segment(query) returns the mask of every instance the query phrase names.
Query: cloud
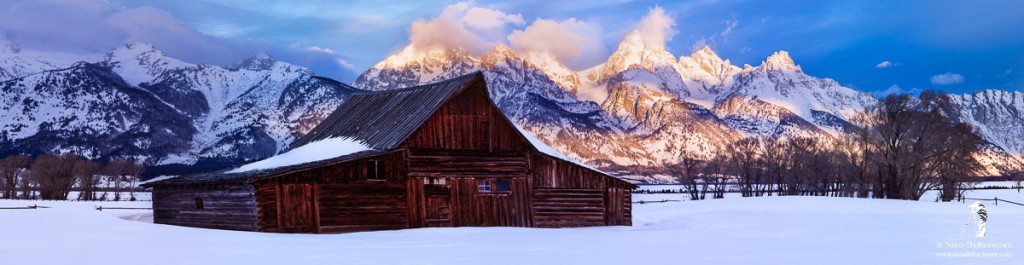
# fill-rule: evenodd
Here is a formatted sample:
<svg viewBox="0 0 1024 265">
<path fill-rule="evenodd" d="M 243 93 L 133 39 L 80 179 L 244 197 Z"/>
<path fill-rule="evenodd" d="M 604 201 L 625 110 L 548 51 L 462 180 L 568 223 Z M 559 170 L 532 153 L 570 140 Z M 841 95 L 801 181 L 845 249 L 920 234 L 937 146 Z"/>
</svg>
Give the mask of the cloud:
<svg viewBox="0 0 1024 265">
<path fill-rule="evenodd" d="M 885 60 L 881 62 L 877 64 L 876 64 L 875 68 L 881 69 L 886 68 L 892 67 L 898 65 L 887 60 Z"/>
<path fill-rule="evenodd" d="M 504 27 L 507 24 L 517 25 L 521 26 L 525 24 L 524 18 L 519 14 L 507 14 L 497 10 L 474 7 L 467 11 L 463 18 L 468 26 L 481 29 L 488 29 Z"/>
<path fill-rule="evenodd" d="M 895 84 L 893 84 L 886 89 L 879 91 L 869 92 L 873 95 L 878 98 L 883 98 L 890 95 L 897 94 L 919 94 L 921 91 L 921 89 L 917 88 L 904 89 L 899 86 Z"/>
<path fill-rule="evenodd" d="M 728 39 L 728 37 L 736 26 L 738 26 L 739 22 L 737 19 L 729 19 L 731 20 L 726 20 L 724 23 L 726 27 L 725 28 L 719 35 L 724 39 Z"/>
<path fill-rule="evenodd" d="M 509 14 L 499 10 L 476 7 L 474 2 L 460 2 L 447 6 L 439 17 L 431 19 L 416 19 L 409 28 L 409 37 L 410 45 L 417 49 L 427 50 L 442 49 L 463 49 L 475 54 L 481 54 L 498 43 L 503 42 L 507 34 L 507 28 L 511 25 L 522 25 L 526 23 L 521 14 Z"/>
<path fill-rule="evenodd" d="M 545 19 L 537 19 L 530 25 L 522 30 L 515 30 L 507 38 L 513 49 L 522 52 L 542 52 L 551 54 L 560 62 L 574 68 L 580 68 L 590 66 L 601 59 L 602 50 L 601 31 L 599 26 L 575 19 L 575 17 L 560 21 Z"/>
<path fill-rule="evenodd" d="M 962 75 L 954 73 L 944 73 L 946 74 L 941 74 L 933 76 L 930 79 L 931 83 L 935 85 L 945 85 L 958 84 L 963 83 L 964 79 Z"/>
<path fill-rule="evenodd" d="M 667 15 L 664 9 L 657 5 L 656 7 L 652 8 L 646 16 L 641 19 L 634 32 L 638 33 L 640 35 L 641 39 L 648 48 L 659 49 L 663 49 L 668 41 L 672 39 L 676 32 L 673 28 L 675 24 L 674 19 Z"/>
<path fill-rule="evenodd" d="M 903 91 L 898 85 L 894 84 L 885 89 L 886 90 L 872 92 L 873 95 L 879 98 L 881 98 L 892 94 L 896 94 L 903 93 Z"/>
<path fill-rule="evenodd" d="M 321 47 L 319 46 L 312 45 L 301 48 L 306 51 L 315 53 L 319 53 L 333 57 L 336 63 L 341 66 L 348 70 L 353 71 L 355 70 L 355 66 L 349 62 L 344 56 L 332 50 L 334 49 Z"/>
<path fill-rule="evenodd" d="M 0 5 L 0 35 L 28 50 L 45 50 L 50 51 L 104 53 L 127 42 L 146 42 L 154 45 L 170 56 L 191 63 L 205 63 L 226 66 L 231 66 L 257 53 L 267 53 L 286 62 L 308 67 L 320 74 L 334 78 L 343 79 L 354 76 L 353 71 L 345 66 L 346 58 L 337 54 L 325 56 L 327 50 L 315 50 L 290 47 L 286 45 L 273 45 L 257 40 L 240 41 L 227 39 L 236 29 L 224 29 L 224 36 L 216 36 L 201 32 L 168 12 L 152 6 L 144 6 L 129 8 L 105 0 L 81 0 L 77 1 L 13 1 Z"/>
<path fill-rule="evenodd" d="M 84 1 L 50 1 L 12 2 L 0 9 L 0 31 L 8 38 L 24 47 L 31 49 L 77 52 L 104 52 L 128 41 L 142 41 L 152 43 L 171 55 L 188 61 L 210 63 L 231 63 L 242 57 L 232 43 L 200 33 L 165 11 L 149 6 L 126 8 L 104 1 L 82 0 Z"/>
</svg>

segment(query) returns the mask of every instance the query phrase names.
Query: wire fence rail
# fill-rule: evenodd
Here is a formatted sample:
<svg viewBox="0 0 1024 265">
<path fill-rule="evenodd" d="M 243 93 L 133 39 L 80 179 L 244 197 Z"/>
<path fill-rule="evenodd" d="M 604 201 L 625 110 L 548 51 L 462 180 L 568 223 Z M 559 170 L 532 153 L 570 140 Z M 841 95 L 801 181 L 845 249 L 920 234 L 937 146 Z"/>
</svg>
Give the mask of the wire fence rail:
<svg viewBox="0 0 1024 265">
<path fill-rule="evenodd" d="M 634 201 L 633 203 L 643 204 L 650 203 L 660 203 L 675 202 L 679 202 L 683 200 L 672 200 L 662 199 L 664 200 L 650 201 L 641 200 L 639 201 Z"/>
<path fill-rule="evenodd" d="M 96 210 L 100 211 L 107 210 L 152 210 L 152 208 L 132 207 L 108 207 L 96 206 Z"/>
<path fill-rule="evenodd" d="M 47 206 L 29 205 L 31 206 L 19 207 L 0 207 L 0 210 L 11 210 L 30 209 L 34 209 L 47 208 L 51 208 Z"/>
<path fill-rule="evenodd" d="M 1024 206 L 1024 203 L 1016 202 L 997 198 L 999 197 L 995 197 L 991 199 L 975 198 L 963 198 L 962 202 L 966 203 L 967 200 L 988 201 L 993 201 L 997 206 L 1001 200 L 1001 202 L 1002 202 L 1020 206 Z"/>
</svg>

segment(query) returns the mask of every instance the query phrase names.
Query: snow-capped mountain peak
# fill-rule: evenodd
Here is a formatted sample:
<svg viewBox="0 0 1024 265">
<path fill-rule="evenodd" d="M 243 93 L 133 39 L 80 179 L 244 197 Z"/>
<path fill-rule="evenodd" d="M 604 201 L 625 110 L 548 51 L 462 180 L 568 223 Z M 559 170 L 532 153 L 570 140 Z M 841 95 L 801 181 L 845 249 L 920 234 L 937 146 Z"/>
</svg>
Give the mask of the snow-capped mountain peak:
<svg viewBox="0 0 1024 265">
<path fill-rule="evenodd" d="M 22 49 L 17 43 L 7 39 L 0 38 L 0 81 L 21 77 L 45 71 L 69 67 L 78 62 L 84 61 L 95 62 L 101 59 L 103 54 L 78 53 L 74 53 L 51 51 L 43 51 L 27 49 Z"/>
<path fill-rule="evenodd" d="M 0 39 L 0 53 L 17 53 L 21 51 L 21 50 L 20 46 L 13 42 L 5 39 Z"/>
<path fill-rule="evenodd" d="M 466 50 L 458 48 L 452 49 L 435 48 L 431 49 L 421 49 L 413 45 L 408 45 L 399 52 L 376 64 L 358 77 L 354 84 L 357 87 L 374 90 L 384 90 L 412 86 L 441 81 L 475 71 L 479 68 L 480 60 L 470 54 Z"/>
<path fill-rule="evenodd" d="M 634 67 L 640 67 L 653 72 L 657 71 L 657 68 L 670 67 L 676 63 L 676 57 L 662 47 L 651 47 L 642 39 L 642 35 L 639 32 L 635 31 L 628 34 L 620 44 L 616 50 L 603 65 L 602 76 L 606 78 Z"/>
<path fill-rule="evenodd" d="M 272 69 L 274 65 L 278 62 L 265 53 L 257 53 L 257 54 L 240 62 L 237 67 L 238 69 L 253 70 L 253 71 L 268 70 Z"/>
<path fill-rule="evenodd" d="M 114 71 L 130 84 L 137 85 L 154 80 L 160 74 L 169 70 L 192 67 L 194 65 L 169 57 L 152 44 L 140 42 L 129 42 L 109 52 L 106 57 L 106 61 L 112 64 Z"/>
<path fill-rule="evenodd" d="M 253 71 L 269 71 L 286 75 L 292 73 L 302 73 L 311 75 L 314 74 L 310 69 L 303 67 L 294 65 L 276 60 L 266 53 L 258 53 L 240 62 L 236 67 L 236 69 Z"/>
<path fill-rule="evenodd" d="M 795 64 L 795 63 L 788 52 L 784 50 L 781 50 L 774 53 L 770 56 L 758 66 L 758 69 L 766 70 L 785 71 L 798 72 L 802 72 L 801 67 Z"/>
</svg>

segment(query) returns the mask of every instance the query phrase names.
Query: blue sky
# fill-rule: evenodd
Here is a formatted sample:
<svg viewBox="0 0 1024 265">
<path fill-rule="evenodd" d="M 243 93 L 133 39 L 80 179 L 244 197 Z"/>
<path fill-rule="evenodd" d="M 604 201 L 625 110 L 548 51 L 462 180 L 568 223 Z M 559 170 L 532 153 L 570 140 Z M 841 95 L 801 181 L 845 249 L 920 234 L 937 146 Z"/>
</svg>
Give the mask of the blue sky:
<svg viewBox="0 0 1024 265">
<path fill-rule="evenodd" d="M 569 1 L 532 0 L 520 1 L 477 1 L 463 4 L 518 17 L 481 36 L 490 43 L 509 43 L 507 35 L 531 26 L 537 18 L 558 21 L 573 19 L 594 31 L 587 35 L 594 47 L 575 60 L 571 66 L 578 69 L 604 61 L 621 38 L 635 26 L 655 6 L 661 6 L 675 23 L 666 47 L 676 55 L 687 55 L 693 48 L 705 44 L 736 65 L 757 64 L 776 50 L 787 50 L 808 74 L 831 78 L 847 86 L 874 93 L 907 92 L 936 88 L 957 94 L 987 88 L 1024 91 L 1024 15 L 1024 1 L 627 1 L 623 0 Z M 150 41 L 171 55 L 188 61 L 228 65 L 260 51 L 282 60 L 311 67 L 320 74 L 349 82 L 365 69 L 408 44 L 411 24 L 418 20 L 429 21 L 436 18 L 457 1 L 251 1 L 229 0 L 164 1 L 130 0 L 81 0 L 73 1 L 4 1 L 0 6 L 0 33 L 29 49 L 103 51 L 127 40 Z"/>
</svg>

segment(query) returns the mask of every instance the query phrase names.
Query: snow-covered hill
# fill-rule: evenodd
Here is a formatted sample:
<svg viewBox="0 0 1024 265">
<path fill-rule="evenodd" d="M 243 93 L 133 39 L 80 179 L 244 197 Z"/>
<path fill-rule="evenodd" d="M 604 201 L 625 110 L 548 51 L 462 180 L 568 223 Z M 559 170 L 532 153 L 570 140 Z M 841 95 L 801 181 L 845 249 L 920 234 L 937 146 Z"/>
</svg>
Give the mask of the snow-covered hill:
<svg viewBox="0 0 1024 265">
<path fill-rule="evenodd" d="M 68 150 L 94 158 L 128 157 L 159 165 L 209 163 L 232 164 L 264 158 L 286 148 L 293 140 L 313 127 L 351 94 L 359 90 L 336 81 L 317 76 L 306 68 L 276 61 L 265 55 L 257 55 L 234 68 L 188 63 L 169 57 L 153 46 L 145 43 L 128 43 L 102 56 L 67 57 L 63 55 L 11 49 L 4 56 L 9 64 L 0 65 L 0 71 L 14 77 L 0 84 L 0 97 L 4 110 L 0 117 L 0 153 L 32 153 Z M 70 58 L 97 59 L 64 66 L 61 62 Z"/>
</svg>

